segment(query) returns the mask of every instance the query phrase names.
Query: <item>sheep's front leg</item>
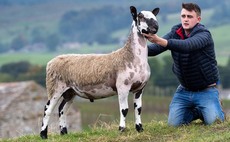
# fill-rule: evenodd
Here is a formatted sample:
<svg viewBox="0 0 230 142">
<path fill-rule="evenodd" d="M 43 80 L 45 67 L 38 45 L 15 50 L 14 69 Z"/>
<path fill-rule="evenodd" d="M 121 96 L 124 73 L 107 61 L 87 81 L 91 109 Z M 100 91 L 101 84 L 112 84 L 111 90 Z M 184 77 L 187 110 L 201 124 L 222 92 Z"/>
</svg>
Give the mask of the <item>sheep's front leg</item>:
<svg viewBox="0 0 230 142">
<path fill-rule="evenodd" d="M 143 130 L 142 124 L 141 121 L 141 117 L 142 103 L 142 96 L 143 90 L 138 91 L 136 94 L 135 92 L 134 99 L 134 103 L 135 117 L 136 130 L 139 132 L 142 132 Z"/>
<path fill-rule="evenodd" d="M 125 122 L 126 116 L 128 112 L 128 97 L 129 91 L 125 91 L 123 90 L 127 90 L 126 89 L 118 91 L 119 106 L 120 110 L 120 118 L 119 131 L 123 132 L 124 131 L 126 126 L 125 127 Z"/>
<path fill-rule="evenodd" d="M 59 107 L 59 118 L 60 134 L 62 135 L 67 134 L 67 130 L 66 117 L 68 110 L 71 105 L 73 101 L 73 99 L 72 99 L 67 102 L 64 98 Z"/>
<path fill-rule="evenodd" d="M 42 121 L 42 125 L 40 135 L 42 139 L 46 139 L 48 138 L 47 135 L 48 128 L 48 124 L 50 117 L 51 114 L 56 105 L 60 98 L 60 94 L 59 96 L 55 95 L 57 96 L 54 96 L 49 100 L 48 101 L 46 105 L 45 104 L 44 112 L 44 116 Z"/>
</svg>

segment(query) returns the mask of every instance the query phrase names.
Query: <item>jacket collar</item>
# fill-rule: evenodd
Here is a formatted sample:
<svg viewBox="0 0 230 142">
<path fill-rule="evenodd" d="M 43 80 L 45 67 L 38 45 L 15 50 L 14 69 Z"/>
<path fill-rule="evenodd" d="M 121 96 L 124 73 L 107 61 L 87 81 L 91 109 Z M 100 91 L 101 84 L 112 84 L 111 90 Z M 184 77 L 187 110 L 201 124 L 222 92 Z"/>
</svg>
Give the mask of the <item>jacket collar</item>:
<svg viewBox="0 0 230 142">
<path fill-rule="evenodd" d="M 176 34 L 180 36 L 179 37 L 183 40 L 185 39 L 184 36 L 183 27 L 182 26 L 176 30 Z"/>
<path fill-rule="evenodd" d="M 191 31 L 191 33 L 190 34 L 186 36 L 184 30 L 182 26 L 182 24 L 180 24 L 178 25 L 178 29 L 176 30 L 176 34 L 179 35 L 180 38 L 184 40 L 185 38 L 190 37 L 190 35 L 199 29 L 198 27 L 202 24 L 200 24 L 199 23 L 195 25 Z"/>
</svg>

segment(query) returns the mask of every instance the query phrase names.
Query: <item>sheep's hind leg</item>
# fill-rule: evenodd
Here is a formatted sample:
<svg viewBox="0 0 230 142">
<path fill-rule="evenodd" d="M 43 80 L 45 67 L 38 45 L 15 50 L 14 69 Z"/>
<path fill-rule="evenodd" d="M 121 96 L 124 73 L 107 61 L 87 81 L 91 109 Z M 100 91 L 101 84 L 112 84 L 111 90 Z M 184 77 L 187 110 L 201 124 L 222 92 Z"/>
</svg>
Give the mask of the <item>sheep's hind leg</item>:
<svg viewBox="0 0 230 142">
<path fill-rule="evenodd" d="M 74 90 L 70 89 L 68 89 L 68 90 L 64 92 L 62 96 L 63 98 L 63 99 L 60 105 L 59 106 L 59 118 L 60 134 L 62 135 L 67 134 L 67 130 L 66 117 L 68 110 L 71 105 L 73 101 L 74 95 L 75 94 Z"/>
<path fill-rule="evenodd" d="M 63 100 L 59 107 L 59 119 L 60 125 L 59 123 L 60 129 L 60 134 L 62 135 L 67 134 L 67 128 L 66 119 L 66 115 L 68 111 L 68 110 L 71 105 L 73 101 L 74 100 L 71 100 L 67 102 L 66 102 L 64 98 Z"/>
<path fill-rule="evenodd" d="M 48 138 L 47 134 L 48 130 L 48 125 L 50 117 L 51 114 L 56 105 L 59 100 L 61 96 L 58 96 L 58 94 L 56 94 L 49 100 L 48 101 L 46 105 L 45 104 L 44 112 L 44 116 L 42 121 L 42 125 L 40 135 L 42 139 L 46 139 Z"/>
<path fill-rule="evenodd" d="M 141 121 L 141 117 L 142 103 L 142 94 L 143 90 L 141 90 L 136 93 L 135 94 L 134 99 L 134 103 L 135 117 L 136 129 L 138 132 L 142 132 L 143 130 L 143 129 Z"/>
</svg>

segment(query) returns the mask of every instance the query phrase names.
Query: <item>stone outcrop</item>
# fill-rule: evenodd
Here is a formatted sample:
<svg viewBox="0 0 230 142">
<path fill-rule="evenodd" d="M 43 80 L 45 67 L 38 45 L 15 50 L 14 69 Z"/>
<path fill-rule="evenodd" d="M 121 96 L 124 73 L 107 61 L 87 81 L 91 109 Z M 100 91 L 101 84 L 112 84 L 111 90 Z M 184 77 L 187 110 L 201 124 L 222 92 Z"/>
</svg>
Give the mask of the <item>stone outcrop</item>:
<svg viewBox="0 0 230 142">
<path fill-rule="evenodd" d="M 0 83 L 0 138 L 11 138 L 31 134 L 35 135 L 39 135 L 40 131 L 41 124 L 43 116 L 44 107 L 47 101 L 46 89 L 32 81 L 27 81 L 25 82 L 4 83 Z M 80 111 L 72 109 L 74 107 L 70 107 L 67 118 L 69 131 L 77 131 L 81 130 L 81 120 Z M 51 116 L 49 128 L 49 133 L 59 133 L 58 108 L 57 110 L 57 106 L 54 111 L 55 113 Z"/>
</svg>

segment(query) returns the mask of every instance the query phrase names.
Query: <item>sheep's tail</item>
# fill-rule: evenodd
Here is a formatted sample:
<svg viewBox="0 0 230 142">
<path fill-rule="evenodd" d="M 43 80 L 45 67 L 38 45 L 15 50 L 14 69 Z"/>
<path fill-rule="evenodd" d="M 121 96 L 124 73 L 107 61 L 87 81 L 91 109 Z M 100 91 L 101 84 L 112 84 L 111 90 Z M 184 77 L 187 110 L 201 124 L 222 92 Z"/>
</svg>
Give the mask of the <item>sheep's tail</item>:
<svg viewBox="0 0 230 142">
<path fill-rule="evenodd" d="M 46 87 L 48 98 L 49 101 L 52 97 L 54 93 L 54 89 L 56 88 L 56 78 L 53 76 L 55 76 L 53 70 L 52 71 L 50 66 L 51 66 L 48 62 L 46 69 Z"/>
</svg>

